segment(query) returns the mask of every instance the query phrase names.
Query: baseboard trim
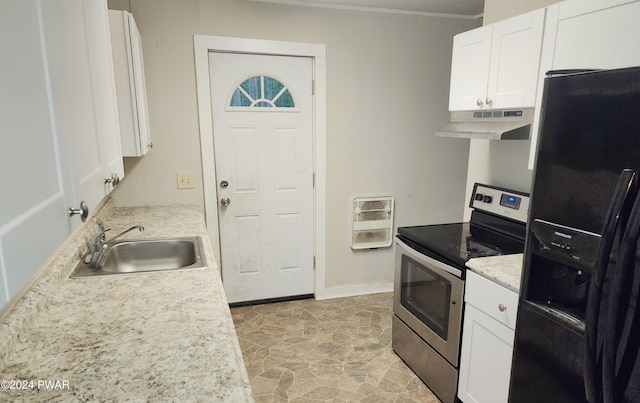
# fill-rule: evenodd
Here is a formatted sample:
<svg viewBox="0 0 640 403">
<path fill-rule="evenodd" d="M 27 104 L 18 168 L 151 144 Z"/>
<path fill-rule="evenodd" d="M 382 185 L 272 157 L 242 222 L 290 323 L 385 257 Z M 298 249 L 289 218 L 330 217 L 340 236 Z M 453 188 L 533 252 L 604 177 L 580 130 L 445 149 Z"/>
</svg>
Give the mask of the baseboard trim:
<svg viewBox="0 0 640 403">
<path fill-rule="evenodd" d="M 291 301 L 314 298 L 314 294 L 306 294 L 302 295 L 274 298 L 258 300 L 247 301 L 232 303 L 228 304 L 230 308 L 242 307 L 243 306 L 258 305 L 275 303 Z"/>
<path fill-rule="evenodd" d="M 315 299 L 319 300 L 348 297 L 363 295 L 393 292 L 393 282 L 383 282 L 381 283 L 377 283 L 353 285 L 329 288 L 320 291 L 316 290 Z M 258 300 L 230 303 L 228 307 L 233 308 L 252 305 L 257 305 L 314 298 L 314 294 L 305 294 L 296 296 Z"/>
<path fill-rule="evenodd" d="M 316 290 L 315 298 L 319 300 L 346 297 L 361 295 L 374 294 L 388 292 L 393 292 L 393 281 L 387 282 L 355 285 L 327 288 L 323 290 Z"/>
</svg>

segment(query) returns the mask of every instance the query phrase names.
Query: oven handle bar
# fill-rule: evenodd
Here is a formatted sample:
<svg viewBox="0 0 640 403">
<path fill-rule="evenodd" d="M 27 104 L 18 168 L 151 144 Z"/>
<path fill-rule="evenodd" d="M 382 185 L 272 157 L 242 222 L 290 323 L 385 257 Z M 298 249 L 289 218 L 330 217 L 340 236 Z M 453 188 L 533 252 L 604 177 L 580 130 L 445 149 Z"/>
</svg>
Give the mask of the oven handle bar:
<svg viewBox="0 0 640 403">
<path fill-rule="evenodd" d="M 396 238 L 394 242 L 403 249 L 403 253 L 424 264 L 428 264 L 436 267 L 461 279 L 462 275 L 462 271 L 423 254 L 418 252 L 402 241 Z"/>
</svg>

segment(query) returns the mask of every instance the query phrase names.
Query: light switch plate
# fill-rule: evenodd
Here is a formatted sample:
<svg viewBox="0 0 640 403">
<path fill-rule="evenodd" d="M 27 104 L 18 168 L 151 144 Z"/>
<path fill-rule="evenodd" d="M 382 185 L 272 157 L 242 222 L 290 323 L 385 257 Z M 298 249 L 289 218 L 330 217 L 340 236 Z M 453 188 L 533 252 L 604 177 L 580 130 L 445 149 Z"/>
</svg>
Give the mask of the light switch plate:
<svg viewBox="0 0 640 403">
<path fill-rule="evenodd" d="M 178 173 L 176 174 L 177 184 L 177 188 L 180 189 L 194 189 L 194 181 L 193 174 L 191 173 Z"/>
</svg>

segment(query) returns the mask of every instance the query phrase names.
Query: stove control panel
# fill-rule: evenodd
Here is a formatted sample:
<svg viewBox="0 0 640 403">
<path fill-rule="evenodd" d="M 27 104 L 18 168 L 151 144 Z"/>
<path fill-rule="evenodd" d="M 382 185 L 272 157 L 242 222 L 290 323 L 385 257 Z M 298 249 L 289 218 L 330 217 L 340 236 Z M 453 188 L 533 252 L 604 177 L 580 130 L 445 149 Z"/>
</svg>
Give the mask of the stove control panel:
<svg viewBox="0 0 640 403">
<path fill-rule="evenodd" d="M 529 207 L 529 194 L 494 186 L 476 183 L 474 188 L 469 207 L 521 222 L 526 223 Z"/>
</svg>

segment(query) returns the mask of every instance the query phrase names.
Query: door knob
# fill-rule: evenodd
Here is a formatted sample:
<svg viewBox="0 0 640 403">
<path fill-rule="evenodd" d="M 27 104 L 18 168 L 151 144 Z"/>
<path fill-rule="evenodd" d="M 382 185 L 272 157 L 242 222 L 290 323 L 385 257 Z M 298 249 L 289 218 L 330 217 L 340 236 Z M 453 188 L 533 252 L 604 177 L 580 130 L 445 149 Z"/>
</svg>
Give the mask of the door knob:
<svg viewBox="0 0 640 403">
<path fill-rule="evenodd" d="M 89 213 L 89 209 L 88 206 L 85 201 L 81 201 L 80 206 L 80 208 L 75 209 L 71 207 L 69 208 L 68 213 L 70 217 L 76 215 L 80 215 L 82 222 L 85 222 L 87 218 Z"/>
<path fill-rule="evenodd" d="M 487 96 L 485 103 L 486 101 L 486 103 L 488 106 L 492 104 L 492 99 L 488 97 Z"/>
<path fill-rule="evenodd" d="M 229 184 L 228 181 L 224 180 L 223 179 L 220 183 L 220 187 L 224 188 L 228 187 Z"/>
<path fill-rule="evenodd" d="M 481 99 L 477 99 L 476 104 L 478 107 L 482 107 L 484 103 L 483 102 Z"/>
<path fill-rule="evenodd" d="M 230 199 L 227 197 L 223 197 L 220 201 L 221 205 L 224 207 L 225 207 L 229 206 L 230 202 Z"/>
</svg>

